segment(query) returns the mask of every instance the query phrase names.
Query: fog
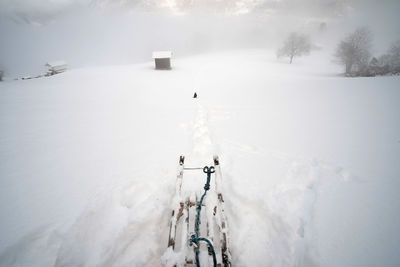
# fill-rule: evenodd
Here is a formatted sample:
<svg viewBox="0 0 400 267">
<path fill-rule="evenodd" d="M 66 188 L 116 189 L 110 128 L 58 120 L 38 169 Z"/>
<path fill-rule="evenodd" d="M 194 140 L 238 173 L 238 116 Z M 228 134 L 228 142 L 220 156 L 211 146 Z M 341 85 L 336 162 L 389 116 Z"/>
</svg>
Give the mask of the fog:
<svg viewBox="0 0 400 267">
<path fill-rule="evenodd" d="M 190 54 L 223 49 L 256 48 L 276 49 L 282 39 L 291 31 L 305 32 L 311 35 L 313 42 L 327 49 L 333 48 L 341 37 L 356 27 L 369 26 L 375 37 L 374 51 L 379 52 L 384 51 L 391 42 L 400 38 L 397 15 L 400 10 L 400 3 L 396 1 L 318 1 L 314 0 L 294 1 L 218 1 L 218 5 L 211 1 L 194 1 L 192 5 L 179 4 L 179 1 L 109 1 L 103 0 L 91 1 L 85 0 L 57 1 L 45 0 L 15 1 L 1 0 L 0 5 L 0 32 L 1 38 L 0 67 L 5 70 L 7 76 L 35 75 L 43 72 L 43 66 L 47 61 L 64 60 L 73 68 L 109 64 L 127 64 L 149 60 L 152 50 L 172 50 L 177 57 Z M 321 28 L 322 22 L 327 26 L 323 33 Z"/>
<path fill-rule="evenodd" d="M 269 262 L 275 266 L 398 266 L 399 236 L 396 228 L 400 221 L 398 196 L 399 182 L 399 77 L 393 71 L 368 77 L 345 78 L 345 66 L 334 63 L 334 54 L 339 41 L 359 27 L 367 27 L 373 35 L 372 57 L 384 54 L 393 42 L 400 39 L 400 0 L 19 0 L 0 0 L 0 71 L 5 71 L 4 82 L 0 82 L 0 124 L 1 128 L 0 207 L 1 216 L 0 265 L 9 266 L 27 260 L 25 266 L 35 266 L 31 259 L 54 261 L 50 266 L 109 266 L 112 261 L 116 267 L 125 259 L 138 263 L 147 259 L 159 261 L 166 245 L 158 236 L 167 238 L 169 209 L 167 202 L 172 197 L 178 153 L 186 154 L 192 167 L 190 150 L 220 155 L 224 166 L 226 199 L 234 259 L 241 266 L 262 266 Z M 277 58 L 275 53 L 292 31 L 310 38 L 309 51 L 289 64 L 288 57 Z M 52 77 L 18 81 L 12 79 L 45 74 L 45 62 L 66 60 L 69 71 Z M 173 51 L 173 71 L 153 71 L 152 52 L 158 50 Z M 52 227 L 41 226 L 52 222 L 63 224 Z M 304 264 L 279 264 L 283 263 L 304 260 Z M 375 67 L 368 53 L 368 67 Z M 109 190 L 120 185 L 122 190 Z M 194 91 L 200 96 L 192 99 Z M 125 181 L 133 187 L 124 187 Z"/>
</svg>

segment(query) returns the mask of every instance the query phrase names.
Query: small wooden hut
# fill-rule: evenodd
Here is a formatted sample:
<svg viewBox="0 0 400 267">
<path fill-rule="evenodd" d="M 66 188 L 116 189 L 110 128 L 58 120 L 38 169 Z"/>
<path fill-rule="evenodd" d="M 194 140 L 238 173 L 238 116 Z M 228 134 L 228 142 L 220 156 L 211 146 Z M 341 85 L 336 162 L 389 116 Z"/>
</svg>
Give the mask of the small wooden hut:
<svg viewBox="0 0 400 267">
<path fill-rule="evenodd" d="M 46 75 L 50 76 L 51 75 L 58 74 L 66 71 L 67 70 L 67 66 L 66 62 L 62 61 L 59 61 L 55 62 L 49 62 L 45 65 L 48 69 L 48 71 Z"/>
<path fill-rule="evenodd" d="M 170 51 L 156 51 L 154 52 L 153 52 L 152 56 L 155 61 L 155 69 L 160 70 L 170 70 L 171 68 L 171 62 L 172 52 Z"/>
</svg>

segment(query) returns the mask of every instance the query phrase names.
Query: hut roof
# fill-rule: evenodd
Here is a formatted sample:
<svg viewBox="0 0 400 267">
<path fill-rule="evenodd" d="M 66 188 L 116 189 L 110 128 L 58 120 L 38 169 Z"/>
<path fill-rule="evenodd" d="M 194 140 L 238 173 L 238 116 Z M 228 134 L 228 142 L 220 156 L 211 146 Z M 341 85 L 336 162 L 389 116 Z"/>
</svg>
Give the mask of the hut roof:
<svg viewBox="0 0 400 267">
<path fill-rule="evenodd" d="M 172 54 L 172 52 L 170 51 L 155 51 L 154 53 L 153 51 L 152 58 L 154 59 L 169 58 L 171 58 Z"/>
<path fill-rule="evenodd" d="M 64 61 L 57 61 L 53 62 L 47 62 L 45 66 L 50 67 L 63 67 L 67 65 L 68 64 Z"/>
</svg>

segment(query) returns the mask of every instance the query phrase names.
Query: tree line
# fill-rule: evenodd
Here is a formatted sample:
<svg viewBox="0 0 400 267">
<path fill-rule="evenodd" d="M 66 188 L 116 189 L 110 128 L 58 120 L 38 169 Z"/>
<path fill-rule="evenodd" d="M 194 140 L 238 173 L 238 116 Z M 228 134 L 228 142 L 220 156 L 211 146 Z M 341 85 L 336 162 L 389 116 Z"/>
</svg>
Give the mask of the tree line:
<svg viewBox="0 0 400 267">
<path fill-rule="evenodd" d="M 378 57 L 374 57 L 371 52 L 373 40 L 372 33 L 368 28 L 362 27 L 349 34 L 339 42 L 334 53 L 335 61 L 339 64 L 343 65 L 346 76 L 355 77 L 362 77 L 381 75 L 393 75 L 400 74 L 400 40 L 392 44 L 385 54 Z M 297 33 L 291 33 L 284 42 L 277 52 L 277 57 L 288 57 L 291 64 L 293 62 L 293 58 L 308 54 L 311 52 L 312 45 L 308 36 Z"/>
</svg>

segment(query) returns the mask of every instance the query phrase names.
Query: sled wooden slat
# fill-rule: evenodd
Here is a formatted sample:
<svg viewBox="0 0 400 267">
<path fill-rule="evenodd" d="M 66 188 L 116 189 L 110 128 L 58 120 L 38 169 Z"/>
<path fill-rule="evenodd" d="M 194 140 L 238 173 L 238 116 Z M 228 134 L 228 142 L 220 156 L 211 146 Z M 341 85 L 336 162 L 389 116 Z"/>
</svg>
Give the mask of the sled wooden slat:
<svg viewBox="0 0 400 267">
<path fill-rule="evenodd" d="M 183 266 L 196 266 L 195 255 L 195 247 L 190 245 L 190 237 L 195 233 L 195 224 L 197 213 L 197 207 L 200 197 L 194 192 L 188 192 L 184 191 L 184 197 L 182 194 L 182 186 L 185 170 L 184 166 L 185 162 L 185 157 L 180 155 L 176 185 L 176 194 L 173 201 L 177 201 L 170 217 L 168 247 L 172 249 L 169 253 L 175 257 L 169 263 L 163 265 L 168 267 Z M 210 189 L 202 206 L 200 222 L 200 236 L 206 237 L 213 245 L 217 260 L 217 267 L 231 267 L 231 256 L 229 250 L 229 239 L 227 233 L 228 229 L 224 212 L 224 201 L 222 195 L 222 179 L 218 156 L 214 156 L 213 160 L 215 169 L 215 174 L 212 188 Z M 206 243 L 200 243 L 200 255 L 202 259 L 201 267 L 212 266 L 212 254 L 210 249 L 207 249 Z M 202 172 L 202 168 L 189 168 L 186 170 L 193 170 Z M 208 254 L 208 265 L 205 257 L 205 253 Z"/>
<path fill-rule="evenodd" d="M 175 244 L 176 232 L 177 224 L 183 212 L 184 204 L 183 202 L 180 202 L 178 207 L 173 210 L 172 211 L 170 222 L 169 236 L 168 243 L 168 247 L 170 247 L 175 248 Z M 184 160 L 184 156 L 180 156 L 179 163 L 179 168 L 176 183 L 176 193 L 181 200 L 181 191 L 183 176 Z"/>
<path fill-rule="evenodd" d="M 216 188 L 218 199 L 218 206 L 215 213 L 215 216 L 220 216 L 216 220 L 219 229 L 221 246 L 222 259 L 224 267 L 231 267 L 231 257 L 229 249 L 229 239 L 227 235 L 227 222 L 225 214 L 224 205 L 224 200 L 222 194 L 222 176 L 221 172 L 220 163 L 218 156 L 214 156 L 215 176 Z"/>
</svg>

